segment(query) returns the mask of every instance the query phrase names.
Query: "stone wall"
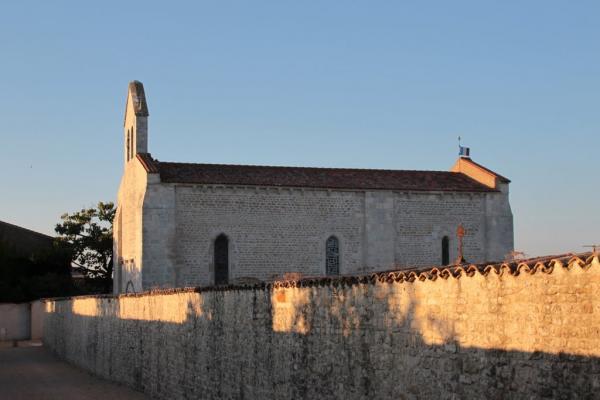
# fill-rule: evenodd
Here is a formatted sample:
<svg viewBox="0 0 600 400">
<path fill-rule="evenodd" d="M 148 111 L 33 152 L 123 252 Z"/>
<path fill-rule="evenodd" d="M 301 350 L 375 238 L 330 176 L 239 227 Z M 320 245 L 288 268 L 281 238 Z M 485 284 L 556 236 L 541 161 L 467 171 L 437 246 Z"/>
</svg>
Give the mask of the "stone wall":
<svg viewBox="0 0 600 400">
<path fill-rule="evenodd" d="M 510 250 L 491 260 L 485 258 L 486 244 L 485 205 L 486 197 L 495 195 L 483 194 L 412 194 L 410 195 L 398 195 L 394 205 L 395 209 L 395 228 L 397 235 L 395 246 L 395 258 L 401 266 L 426 266 L 442 264 L 441 243 L 443 237 L 448 236 L 450 243 L 450 260 L 455 260 L 458 255 L 456 233 L 457 228 L 461 223 L 467 232 L 464 241 L 464 256 L 467 261 L 479 263 L 486 261 L 501 261 Z"/>
<path fill-rule="evenodd" d="M 25 340 L 30 338 L 31 320 L 30 303 L 0 303 L 0 341 Z"/>
<path fill-rule="evenodd" d="M 113 289 L 115 293 L 142 291 L 142 220 L 143 206 L 148 176 L 140 163 L 135 158 L 126 163 L 118 194 L 117 208 L 113 224 L 113 248 L 115 271 Z"/>
<path fill-rule="evenodd" d="M 43 325 L 45 313 L 45 307 L 44 302 L 40 300 L 37 300 L 30 303 L 31 314 L 30 315 L 31 321 L 30 340 L 41 340 L 43 337 Z"/>
<path fill-rule="evenodd" d="M 41 340 L 43 336 L 43 323 L 45 316 L 45 304 L 40 299 L 29 303 L 0 303 L 0 342 L 7 341 L 32 340 Z"/>
<path fill-rule="evenodd" d="M 212 284 L 214 275 L 213 257 L 214 239 L 224 233 L 229 239 L 229 274 L 230 278 L 254 278 L 267 281 L 293 271 L 308 276 L 325 275 L 325 242 L 332 234 L 340 240 L 340 270 L 343 275 L 418 266 L 440 265 L 442 260 L 441 242 L 444 236 L 450 237 L 450 260 L 457 257 L 456 228 L 463 223 L 467 232 L 465 239 L 465 257 L 469 262 L 500 261 L 513 249 L 512 218 L 507 193 L 449 193 L 373 191 L 355 191 L 254 187 L 235 187 L 164 184 L 157 182 L 148 185 L 144 200 L 143 257 L 143 288 L 199 286 Z"/>
<path fill-rule="evenodd" d="M 185 284 L 179 286 L 211 285 L 213 273 L 213 251 L 215 238 L 222 233 L 228 236 L 230 245 L 230 277 L 252 277 L 264 280 L 279 277 L 286 272 L 299 272 L 306 275 L 325 275 L 325 242 L 329 236 L 334 235 L 340 240 L 341 264 L 341 273 L 354 273 L 363 263 L 363 199 L 354 192 L 329 192 L 322 190 L 286 190 L 266 188 L 256 189 L 176 187 L 177 247 L 178 262 L 184 272 L 183 279 Z"/>
<path fill-rule="evenodd" d="M 397 272 L 335 279 L 313 279 L 253 287 L 180 290 L 115 297 L 87 297 L 46 302 L 45 345 L 62 357 L 96 374 L 131 386 L 157 398 L 172 399 L 197 398 L 212 399 L 335 399 L 400 398 L 471 399 L 594 398 L 600 388 L 600 298 L 600 262 L 596 255 L 537 261 L 520 265 L 473 266 L 421 272 Z"/>
</svg>

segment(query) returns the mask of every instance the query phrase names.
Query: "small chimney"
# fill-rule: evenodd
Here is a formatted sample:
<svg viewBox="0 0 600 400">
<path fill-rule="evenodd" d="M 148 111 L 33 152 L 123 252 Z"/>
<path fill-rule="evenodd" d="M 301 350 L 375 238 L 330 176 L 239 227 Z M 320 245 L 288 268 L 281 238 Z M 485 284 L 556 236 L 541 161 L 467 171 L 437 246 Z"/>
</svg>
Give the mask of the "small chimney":
<svg viewBox="0 0 600 400">
<path fill-rule="evenodd" d="M 469 147 L 465 147 L 461 145 L 461 138 L 459 135 L 458 139 L 459 151 L 459 157 L 464 158 L 470 158 L 470 149 Z"/>
</svg>

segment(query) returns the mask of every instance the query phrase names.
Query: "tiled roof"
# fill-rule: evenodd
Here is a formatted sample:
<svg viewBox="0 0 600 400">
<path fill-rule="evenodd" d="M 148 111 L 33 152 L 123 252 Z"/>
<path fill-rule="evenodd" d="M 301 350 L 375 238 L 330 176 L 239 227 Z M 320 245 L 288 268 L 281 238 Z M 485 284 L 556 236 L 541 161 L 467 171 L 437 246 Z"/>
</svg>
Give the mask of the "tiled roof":
<svg viewBox="0 0 600 400">
<path fill-rule="evenodd" d="M 378 272 L 367 275 L 361 275 L 330 277 L 305 277 L 295 281 L 279 281 L 271 284 L 275 287 L 301 287 L 328 284 L 338 280 L 343 284 L 373 283 L 378 282 L 384 283 L 401 282 L 407 282 L 454 278 L 470 277 L 476 274 L 485 276 L 489 274 L 517 276 L 521 274 L 552 273 L 555 268 L 564 268 L 568 270 L 575 268 L 589 269 L 593 264 L 600 266 L 599 253 L 588 252 L 578 254 L 570 253 L 559 255 L 539 257 L 498 263 L 468 264 L 449 266 L 441 266 Z"/>
<path fill-rule="evenodd" d="M 494 190 L 474 180 L 463 174 L 455 172 L 437 171 L 388 170 L 294 167 L 238 165 L 202 164 L 164 162 L 153 160 L 149 154 L 138 154 L 138 158 L 149 173 L 160 173 L 161 182 L 170 183 L 202 184 L 246 185 L 285 187 L 299 187 L 341 189 L 354 189 L 428 191 L 477 192 L 490 192 Z"/>
<path fill-rule="evenodd" d="M 476 162 L 469 158 L 469 162 L 470 162 L 483 170 L 488 172 L 496 176 L 497 176 L 498 180 L 503 183 L 510 183 L 511 181 L 507 178 L 491 170 Z"/>
<path fill-rule="evenodd" d="M 141 163 L 145 169 L 148 173 L 158 173 L 159 171 L 158 167 L 159 163 L 157 161 L 153 160 L 150 154 L 148 153 L 138 153 L 137 152 L 136 157 Z"/>
</svg>

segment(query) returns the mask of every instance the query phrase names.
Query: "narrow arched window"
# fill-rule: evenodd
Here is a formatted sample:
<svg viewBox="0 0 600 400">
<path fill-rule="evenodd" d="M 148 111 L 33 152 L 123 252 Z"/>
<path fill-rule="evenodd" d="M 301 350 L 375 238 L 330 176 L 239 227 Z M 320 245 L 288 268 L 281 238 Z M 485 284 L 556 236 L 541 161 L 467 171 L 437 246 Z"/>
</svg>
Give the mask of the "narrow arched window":
<svg viewBox="0 0 600 400">
<path fill-rule="evenodd" d="M 448 236 L 444 236 L 442 239 L 442 265 L 449 265 L 450 261 L 449 248 L 449 240 Z"/>
<path fill-rule="evenodd" d="M 326 275 L 339 275 L 340 271 L 339 243 L 338 239 L 334 236 L 330 236 L 326 242 Z"/>
<path fill-rule="evenodd" d="M 131 157 L 130 148 L 130 143 L 131 139 L 130 136 L 130 131 L 128 128 L 127 133 L 127 141 L 126 145 L 127 157 L 127 161 L 129 161 Z"/>
<path fill-rule="evenodd" d="M 228 260 L 229 252 L 228 239 L 226 235 L 222 234 L 215 239 L 214 245 L 214 281 L 215 285 L 228 284 Z"/>
<path fill-rule="evenodd" d="M 134 148 L 135 150 L 134 135 L 134 129 L 132 126 L 130 129 L 130 155 L 132 159 L 135 155 Z"/>
</svg>

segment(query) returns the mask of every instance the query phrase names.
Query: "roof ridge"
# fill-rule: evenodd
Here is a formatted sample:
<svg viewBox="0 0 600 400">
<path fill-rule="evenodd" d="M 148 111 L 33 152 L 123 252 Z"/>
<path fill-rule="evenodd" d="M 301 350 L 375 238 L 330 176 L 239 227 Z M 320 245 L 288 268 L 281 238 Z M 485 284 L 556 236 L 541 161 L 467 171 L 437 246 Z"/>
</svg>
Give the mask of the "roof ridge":
<svg viewBox="0 0 600 400">
<path fill-rule="evenodd" d="M 160 173 L 161 181 L 167 183 L 210 184 L 228 184 L 251 185 L 285 187 L 296 187 L 340 189 L 400 190 L 462 192 L 496 192 L 496 190 L 480 183 L 461 172 L 442 171 L 404 170 L 325 167 L 309 167 L 254 165 L 191 163 L 160 161 L 152 161 Z"/>
<path fill-rule="evenodd" d="M 398 169 L 376 168 L 339 167 L 323 167 L 301 166 L 266 165 L 252 164 L 234 164 L 212 163 L 177 162 L 153 160 L 162 164 L 197 166 L 215 166 L 238 167 L 269 168 L 292 169 L 321 170 L 371 171 L 386 172 L 424 172 L 428 173 L 432 172 L 436 173 L 461 174 L 460 172 L 433 170 Z"/>
</svg>

